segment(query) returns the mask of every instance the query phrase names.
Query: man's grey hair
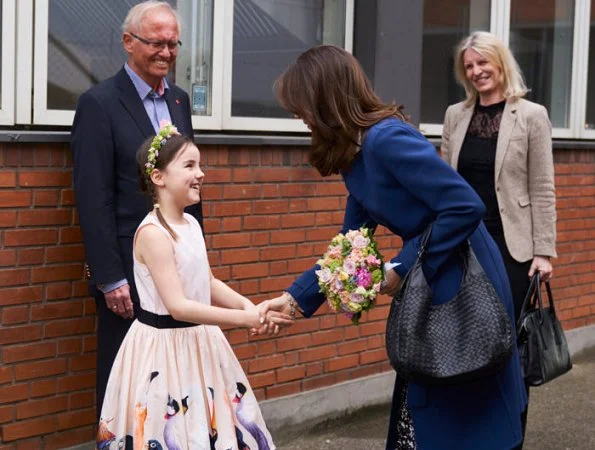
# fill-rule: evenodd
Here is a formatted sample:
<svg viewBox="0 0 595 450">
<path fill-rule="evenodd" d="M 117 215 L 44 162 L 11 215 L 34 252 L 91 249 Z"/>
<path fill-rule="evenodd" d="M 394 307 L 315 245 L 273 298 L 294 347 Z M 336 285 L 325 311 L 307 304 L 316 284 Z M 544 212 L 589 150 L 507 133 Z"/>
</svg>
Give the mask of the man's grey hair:
<svg viewBox="0 0 595 450">
<path fill-rule="evenodd" d="M 148 0 L 131 7 L 122 25 L 122 32 L 138 32 L 144 18 L 150 11 L 161 8 L 168 10 L 175 18 L 177 22 L 179 32 L 181 33 L 181 24 L 179 16 L 176 10 L 166 1 Z"/>
</svg>

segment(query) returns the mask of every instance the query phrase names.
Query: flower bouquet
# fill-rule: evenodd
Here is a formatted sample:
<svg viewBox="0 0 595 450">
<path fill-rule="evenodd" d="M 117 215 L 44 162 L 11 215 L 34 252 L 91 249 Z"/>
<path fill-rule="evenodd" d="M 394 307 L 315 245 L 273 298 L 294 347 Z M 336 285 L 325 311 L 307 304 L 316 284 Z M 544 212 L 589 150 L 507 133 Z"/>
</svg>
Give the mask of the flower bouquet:
<svg viewBox="0 0 595 450">
<path fill-rule="evenodd" d="M 333 238 L 323 258 L 316 262 L 321 266 L 316 272 L 321 293 L 325 295 L 330 306 L 334 311 L 345 313 L 357 326 L 363 311 L 367 311 L 373 307 L 384 276 L 383 270 L 382 257 L 378 250 L 372 234 L 369 229 L 363 227 L 358 230 L 351 230 L 345 234 L 339 234 Z"/>
</svg>

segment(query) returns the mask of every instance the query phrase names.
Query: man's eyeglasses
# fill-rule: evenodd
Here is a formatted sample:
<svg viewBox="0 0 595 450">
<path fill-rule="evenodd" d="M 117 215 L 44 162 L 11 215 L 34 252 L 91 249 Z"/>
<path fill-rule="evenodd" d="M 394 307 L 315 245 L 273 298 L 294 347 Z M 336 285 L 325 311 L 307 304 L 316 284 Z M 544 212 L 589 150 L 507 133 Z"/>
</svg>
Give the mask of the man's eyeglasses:
<svg viewBox="0 0 595 450">
<path fill-rule="evenodd" d="M 169 51 L 173 51 L 177 49 L 182 46 L 182 42 L 180 40 L 176 41 L 154 41 L 143 38 L 133 33 L 129 33 L 132 37 L 147 45 L 151 46 L 155 50 L 163 50 L 166 46 Z"/>
</svg>

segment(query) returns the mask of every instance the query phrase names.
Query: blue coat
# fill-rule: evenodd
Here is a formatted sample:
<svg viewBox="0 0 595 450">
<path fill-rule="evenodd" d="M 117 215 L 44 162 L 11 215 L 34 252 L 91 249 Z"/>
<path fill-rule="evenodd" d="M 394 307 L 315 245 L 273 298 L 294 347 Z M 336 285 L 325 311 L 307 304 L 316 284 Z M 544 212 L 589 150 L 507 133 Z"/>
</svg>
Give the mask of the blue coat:
<svg viewBox="0 0 595 450">
<path fill-rule="evenodd" d="M 439 157 L 434 146 L 411 126 L 397 119 L 386 119 L 371 127 L 365 136 L 362 148 L 349 170 L 342 174 L 349 193 L 342 232 L 365 225 L 372 228 L 380 224 L 402 238 L 404 247 L 391 261 L 402 263 L 395 269 L 402 278 L 415 261 L 419 234 L 433 221 L 433 228 L 423 269 L 434 294 L 433 302 L 444 303 L 456 294 L 463 274 L 455 250 L 464 240 L 469 239 L 479 261 L 494 285 L 513 323 L 513 309 L 510 288 L 500 252 L 481 221 L 485 207 L 473 189 Z M 418 449 L 492 449 L 497 450 L 514 448 L 521 440 L 520 415 L 527 401 L 521 374 L 517 349 L 506 368 L 493 377 L 455 387 L 425 387 L 410 383 L 408 401 L 414 423 Z M 325 300 L 319 291 L 315 272 L 317 265 L 301 275 L 288 290 L 295 297 L 306 316 L 311 316 Z"/>
</svg>

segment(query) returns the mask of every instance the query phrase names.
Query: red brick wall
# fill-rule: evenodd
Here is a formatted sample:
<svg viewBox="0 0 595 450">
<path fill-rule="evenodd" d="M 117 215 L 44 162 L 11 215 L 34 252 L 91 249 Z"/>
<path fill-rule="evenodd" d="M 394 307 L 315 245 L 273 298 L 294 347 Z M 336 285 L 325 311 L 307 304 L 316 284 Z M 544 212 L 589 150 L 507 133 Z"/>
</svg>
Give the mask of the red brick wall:
<svg viewBox="0 0 595 450">
<path fill-rule="evenodd" d="M 60 448 L 94 439 L 94 403 L 95 329 L 94 302 L 88 298 L 82 275 L 83 250 L 73 203 L 70 153 L 66 144 L 0 144 L 0 450 Z M 338 177 L 323 182 L 306 161 L 306 148 L 293 148 L 204 146 L 202 150 L 206 175 L 205 196 L 205 226 L 210 259 L 215 274 L 249 297 L 258 300 L 277 294 L 320 256 L 342 222 L 345 189 Z M 358 328 L 350 325 L 346 319 L 329 313 L 324 306 L 314 319 L 300 320 L 276 339 L 250 339 L 245 330 L 228 330 L 228 336 L 260 399 L 278 397 L 388 370 L 384 348 L 384 320 L 388 312 L 388 299 L 384 297 Z M 556 150 L 560 257 L 555 264 L 555 291 L 567 329 L 595 323 L 595 204 L 595 151 L 561 150 Z M 378 243 L 387 256 L 400 246 L 400 240 L 381 231 Z"/>
</svg>

